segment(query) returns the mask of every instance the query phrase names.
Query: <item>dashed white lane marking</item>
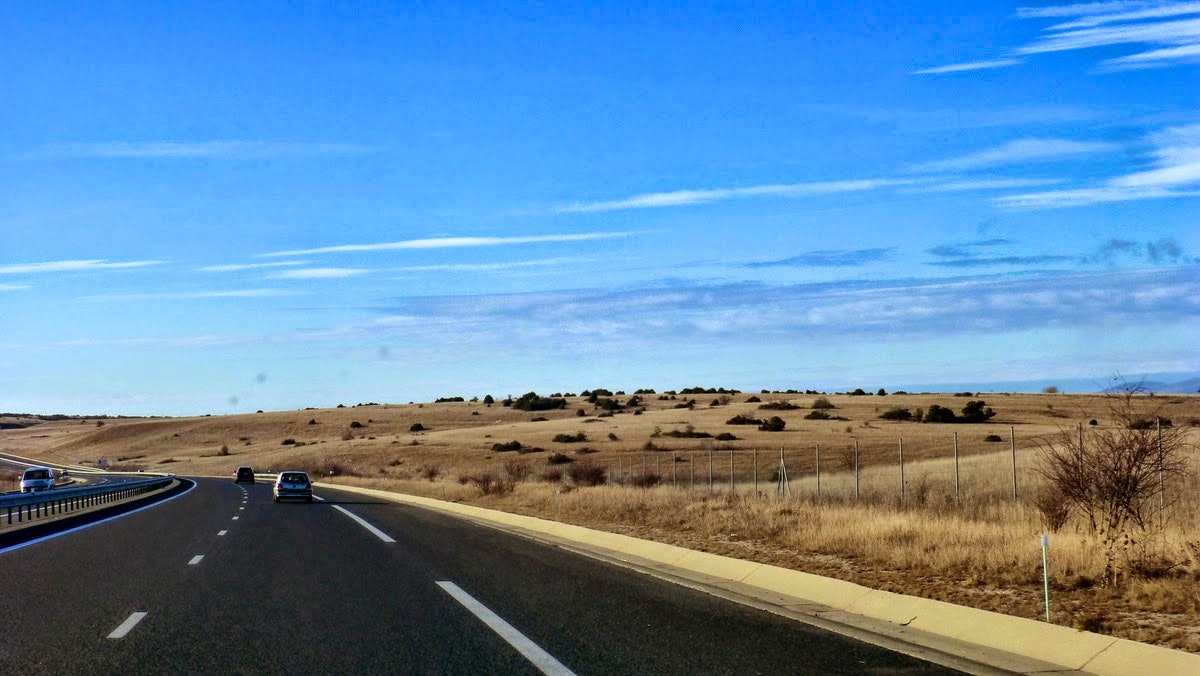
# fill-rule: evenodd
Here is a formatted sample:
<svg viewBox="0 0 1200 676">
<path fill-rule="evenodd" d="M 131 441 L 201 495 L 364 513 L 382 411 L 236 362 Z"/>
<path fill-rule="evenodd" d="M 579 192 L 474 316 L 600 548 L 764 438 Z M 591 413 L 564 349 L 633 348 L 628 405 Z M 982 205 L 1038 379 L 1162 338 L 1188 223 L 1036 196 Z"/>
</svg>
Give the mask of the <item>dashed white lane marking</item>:
<svg viewBox="0 0 1200 676">
<path fill-rule="evenodd" d="M 245 509 L 245 507 L 239 507 L 239 511 L 244 511 Z"/>
<path fill-rule="evenodd" d="M 110 639 L 119 639 L 123 638 L 143 619 L 149 614 L 146 612 L 137 611 L 133 613 L 106 637 Z"/>
<path fill-rule="evenodd" d="M 232 519 L 233 520 L 237 520 L 241 517 L 237 516 L 233 516 Z"/>
<path fill-rule="evenodd" d="M 395 543 L 396 541 L 388 535 L 376 527 L 366 521 L 357 515 L 337 505 L 333 505 L 334 508 L 346 515 L 358 523 L 385 543 Z"/>
<path fill-rule="evenodd" d="M 218 536 L 222 536 L 226 535 L 228 531 L 227 529 L 223 529 L 218 532 Z"/>
<path fill-rule="evenodd" d="M 543 673 L 549 676 L 574 676 L 573 672 L 485 606 L 450 581 L 439 581 L 435 583 L 519 652 Z"/>
<path fill-rule="evenodd" d="M 195 555 L 190 561 L 189 559 L 188 565 L 197 565 L 204 557 L 204 555 Z"/>
</svg>

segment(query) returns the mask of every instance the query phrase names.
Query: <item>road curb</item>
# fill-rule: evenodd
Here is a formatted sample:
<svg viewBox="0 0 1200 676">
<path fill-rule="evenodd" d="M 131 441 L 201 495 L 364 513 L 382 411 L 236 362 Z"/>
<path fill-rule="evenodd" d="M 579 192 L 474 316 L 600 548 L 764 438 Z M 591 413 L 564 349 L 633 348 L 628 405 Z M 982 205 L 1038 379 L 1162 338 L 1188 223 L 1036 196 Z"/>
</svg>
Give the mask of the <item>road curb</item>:
<svg viewBox="0 0 1200 676">
<path fill-rule="evenodd" d="M 871 589 L 854 583 L 783 568 L 543 519 L 441 500 L 374 489 L 339 485 L 327 488 L 343 490 L 550 536 L 604 550 L 617 560 L 645 560 L 704 576 L 748 586 L 826 608 L 896 625 L 1047 663 L 1064 669 L 1111 676 L 1143 676 L 1147 674 L 1200 674 L 1200 655 L 1134 642 L 1038 621 L 922 598 Z"/>
</svg>

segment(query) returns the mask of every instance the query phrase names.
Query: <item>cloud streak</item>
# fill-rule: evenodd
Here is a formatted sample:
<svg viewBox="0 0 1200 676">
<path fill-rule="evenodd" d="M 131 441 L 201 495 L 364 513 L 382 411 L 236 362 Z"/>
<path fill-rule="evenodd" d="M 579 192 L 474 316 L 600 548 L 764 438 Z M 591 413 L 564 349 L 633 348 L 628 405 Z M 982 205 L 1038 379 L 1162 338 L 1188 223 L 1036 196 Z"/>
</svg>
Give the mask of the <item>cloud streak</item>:
<svg viewBox="0 0 1200 676">
<path fill-rule="evenodd" d="M 762 197 L 808 197 L 833 194 L 855 193 L 916 183 L 914 179 L 859 179 L 763 185 L 736 188 L 692 189 L 640 194 L 620 199 L 577 203 L 556 208 L 557 213 L 588 213 L 695 205 L 729 200 Z"/>
<path fill-rule="evenodd" d="M 257 257 L 277 257 L 339 253 L 390 251 L 405 250 L 422 250 L 450 248 L 506 246 L 529 244 L 582 242 L 629 237 L 635 234 L 630 232 L 604 233 L 558 234 L 510 237 L 451 237 L 416 239 L 382 243 L 337 245 L 307 249 L 271 252 L 257 255 Z"/>
<path fill-rule="evenodd" d="M 289 280 L 332 279 L 348 278 L 367 274 L 367 270 L 359 268 L 329 267 L 307 268 L 277 272 L 267 275 L 266 279 Z"/>
<path fill-rule="evenodd" d="M 105 302 L 119 300 L 123 301 L 152 300 L 190 300 L 263 298 L 301 295 L 299 292 L 275 289 L 242 289 L 238 290 L 213 290 L 178 292 L 131 293 L 125 294 L 109 294 L 85 296 L 80 299 L 89 302 Z"/>
<path fill-rule="evenodd" d="M 283 267 L 293 267 L 307 265 L 308 261 L 280 261 L 278 262 L 252 263 L 246 264 L 227 264 L 206 266 L 197 268 L 197 271 L 204 272 L 233 272 L 264 269 L 271 269 Z"/>
<path fill-rule="evenodd" d="M 1064 190 L 1028 193 L 999 197 L 993 201 L 1000 206 L 1015 209 L 1068 207 L 1113 202 L 1186 197 L 1200 195 L 1200 124 L 1168 128 L 1150 135 L 1147 140 L 1156 147 L 1150 154 L 1155 168 L 1112 178 L 1097 186 Z"/>
<path fill-rule="evenodd" d="M 112 262 L 102 259 L 91 259 L 89 260 L 75 260 L 9 264 L 0 265 L 0 275 L 14 275 L 101 271 L 135 269 L 160 265 L 163 261 L 144 261 Z"/>
<path fill-rule="evenodd" d="M 186 160 L 203 159 L 240 160 L 277 159 L 369 154 L 378 151 L 376 147 L 359 144 L 331 143 L 241 141 L 209 141 L 85 142 L 48 144 L 25 154 L 25 158 L 74 159 L 163 159 Z"/>
<path fill-rule="evenodd" d="M 777 260 L 745 263 L 744 267 L 753 269 L 775 267 L 855 267 L 885 260 L 891 256 L 895 249 L 891 248 L 873 248 L 854 250 L 834 250 L 814 251 L 783 259 Z"/>
<path fill-rule="evenodd" d="M 1103 142 L 1088 142 L 1059 139 L 1026 138 L 1012 141 L 1000 146 L 957 157 L 914 165 L 914 169 L 920 171 L 962 171 L 1034 163 L 1044 163 L 1084 155 L 1111 152 L 1121 149 L 1119 144 Z"/>
<path fill-rule="evenodd" d="M 1023 63 L 1022 59 L 1009 58 L 962 63 L 926 68 L 912 72 L 916 75 L 926 75 L 955 73 L 1011 67 Z"/>
</svg>

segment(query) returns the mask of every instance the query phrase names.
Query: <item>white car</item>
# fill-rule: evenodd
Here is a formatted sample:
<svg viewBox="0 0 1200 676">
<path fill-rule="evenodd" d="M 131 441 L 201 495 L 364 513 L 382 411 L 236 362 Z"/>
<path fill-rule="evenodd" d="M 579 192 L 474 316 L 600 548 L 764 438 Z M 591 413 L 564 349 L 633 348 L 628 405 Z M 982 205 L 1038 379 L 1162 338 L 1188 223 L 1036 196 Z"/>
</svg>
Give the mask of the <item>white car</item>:
<svg viewBox="0 0 1200 676">
<path fill-rule="evenodd" d="M 26 493 L 41 490 L 48 490 L 54 488 L 54 470 L 48 467 L 34 466 L 24 470 L 22 476 L 20 486 L 22 493 Z"/>
<path fill-rule="evenodd" d="M 312 483 L 307 473 L 300 471 L 281 471 L 273 487 L 273 498 L 274 502 L 290 498 L 302 499 L 309 503 L 313 502 Z"/>
</svg>

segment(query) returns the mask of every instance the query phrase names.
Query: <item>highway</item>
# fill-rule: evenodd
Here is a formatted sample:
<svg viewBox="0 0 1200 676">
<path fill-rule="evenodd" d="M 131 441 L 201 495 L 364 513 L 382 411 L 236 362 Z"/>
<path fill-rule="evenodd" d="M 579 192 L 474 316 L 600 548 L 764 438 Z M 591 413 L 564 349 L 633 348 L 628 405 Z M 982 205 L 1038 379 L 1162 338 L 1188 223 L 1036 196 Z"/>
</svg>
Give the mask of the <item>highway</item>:
<svg viewBox="0 0 1200 676">
<path fill-rule="evenodd" d="M 303 674 L 537 674 L 864 674 L 955 673 L 938 666 L 612 565 L 470 522 L 406 506 L 373 501 L 319 486 L 317 493 L 325 502 L 274 504 L 269 484 L 235 485 L 229 480 L 198 479 L 193 489 L 159 505 L 59 537 L 0 552 L 0 578 L 5 586 L 0 612 L 0 674 L 214 673 Z"/>
</svg>

